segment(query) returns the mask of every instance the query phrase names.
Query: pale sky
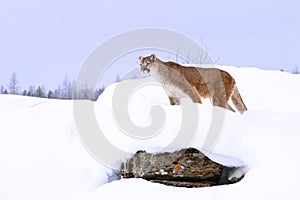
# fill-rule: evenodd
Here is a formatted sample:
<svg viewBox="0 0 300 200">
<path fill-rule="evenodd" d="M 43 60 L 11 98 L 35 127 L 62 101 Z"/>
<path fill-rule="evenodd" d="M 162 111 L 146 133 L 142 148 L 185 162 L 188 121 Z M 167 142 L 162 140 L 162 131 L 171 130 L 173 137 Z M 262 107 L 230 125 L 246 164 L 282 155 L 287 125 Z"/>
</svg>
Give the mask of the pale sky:
<svg viewBox="0 0 300 200">
<path fill-rule="evenodd" d="M 200 44 L 202 40 L 206 45 L 210 56 L 214 59 L 220 58 L 217 64 L 224 65 L 231 65 L 243 67 L 255 67 L 265 69 L 283 69 L 290 72 L 300 63 L 299 53 L 300 49 L 300 0 L 288 0 L 284 1 L 274 0 L 261 1 L 257 0 L 246 1 L 236 0 L 222 0 L 160 1 L 156 0 L 146 1 L 87 0 L 83 1 L 33 0 L 22 1 L 16 0 L 0 0 L 0 85 L 6 86 L 13 72 L 17 73 L 22 88 L 32 85 L 45 85 L 46 89 L 56 88 L 57 84 L 63 81 L 65 75 L 73 78 L 90 52 L 103 42 L 115 35 L 138 28 L 149 27 L 165 28 L 179 32 L 191 38 Z"/>
</svg>

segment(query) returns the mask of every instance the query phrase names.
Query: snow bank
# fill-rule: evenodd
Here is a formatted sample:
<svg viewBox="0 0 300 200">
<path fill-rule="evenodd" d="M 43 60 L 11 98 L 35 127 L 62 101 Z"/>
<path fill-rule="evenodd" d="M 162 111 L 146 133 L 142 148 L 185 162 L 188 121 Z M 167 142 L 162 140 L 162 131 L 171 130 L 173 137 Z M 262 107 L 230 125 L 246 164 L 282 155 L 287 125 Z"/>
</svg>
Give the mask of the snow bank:
<svg viewBox="0 0 300 200">
<path fill-rule="evenodd" d="M 72 105 L 71 101 L 64 101 L 34 98 L 9 95 L 0 95 L 0 119 L 1 123 L 0 134 L 1 138 L 0 143 L 0 200 L 11 199 L 71 199 L 71 196 L 81 191 L 85 191 L 97 188 L 100 185 L 107 182 L 106 169 L 98 163 L 86 152 L 73 129 L 72 118 Z"/>
<path fill-rule="evenodd" d="M 300 76 L 281 72 L 260 70 L 252 68 L 239 68 L 224 66 L 219 66 L 234 76 L 243 99 L 249 110 L 242 115 L 226 111 L 225 119 L 221 133 L 212 151 L 207 155 L 211 158 L 224 164 L 235 165 L 247 165 L 249 170 L 245 178 L 237 184 L 206 188 L 191 189 L 183 188 L 174 188 L 137 179 L 120 180 L 107 183 L 112 170 L 95 161 L 81 144 L 77 135 L 72 112 L 72 101 L 54 100 L 24 97 L 9 95 L 0 95 L 0 119 L 1 123 L 0 132 L 0 199 L 102 199 L 106 198 L 113 199 L 127 198 L 134 199 L 151 199 L 155 198 L 178 199 L 198 198 L 213 199 L 298 199 L 298 185 L 300 161 L 298 154 L 300 138 L 299 130 L 300 112 L 300 96 L 299 92 Z M 135 124 L 142 127 L 151 123 L 150 113 L 153 106 L 158 105 L 162 108 L 166 115 L 166 121 L 160 134 L 146 140 L 142 140 L 125 135 L 119 128 L 112 114 L 112 96 L 117 83 L 107 88 L 98 101 L 94 103 L 95 112 L 99 127 L 104 131 L 106 137 L 112 144 L 126 152 L 133 153 L 139 149 L 144 149 L 150 152 L 154 152 L 164 148 L 175 138 L 181 123 L 181 106 L 169 106 L 167 97 L 162 88 L 156 85 L 144 87 L 138 90 L 132 95 L 129 106 L 129 115 Z M 211 123 L 211 117 L 214 110 L 210 103 L 197 106 L 199 113 L 197 134 L 192 142 L 191 147 L 202 148 L 203 142 Z M 126 84 L 130 81 L 141 82 L 146 80 L 129 80 L 117 84 Z M 183 103 L 189 104 L 189 100 Z"/>
</svg>

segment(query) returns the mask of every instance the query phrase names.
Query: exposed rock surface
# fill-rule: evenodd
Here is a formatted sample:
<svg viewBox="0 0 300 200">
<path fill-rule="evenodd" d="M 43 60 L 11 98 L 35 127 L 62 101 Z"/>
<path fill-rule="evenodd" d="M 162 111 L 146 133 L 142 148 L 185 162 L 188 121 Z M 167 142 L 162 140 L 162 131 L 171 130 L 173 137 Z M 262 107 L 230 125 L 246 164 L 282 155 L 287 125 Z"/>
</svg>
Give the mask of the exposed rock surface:
<svg viewBox="0 0 300 200">
<path fill-rule="evenodd" d="M 150 181 L 167 185 L 182 187 L 199 187 L 212 186 L 235 183 L 239 181 L 244 177 L 244 173 L 240 173 L 239 177 L 234 177 L 233 174 L 236 171 L 242 172 L 241 167 L 226 167 L 211 160 L 198 150 L 193 148 L 187 148 L 189 149 L 184 149 L 170 153 L 166 152 L 166 153 L 151 154 L 144 151 L 139 151 L 131 158 L 121 165 L 120 174 L 119 174 L 121 178 L 142 178 Z"/>
</svg>

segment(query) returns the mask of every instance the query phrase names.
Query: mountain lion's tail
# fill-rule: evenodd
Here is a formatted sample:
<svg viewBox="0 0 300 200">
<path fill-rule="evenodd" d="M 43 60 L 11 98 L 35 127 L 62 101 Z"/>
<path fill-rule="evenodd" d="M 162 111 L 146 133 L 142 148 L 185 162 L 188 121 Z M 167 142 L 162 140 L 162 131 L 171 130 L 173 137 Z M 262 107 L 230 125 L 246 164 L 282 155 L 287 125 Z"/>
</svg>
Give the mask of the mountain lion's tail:
<svg viewBox="0 0 300 200">
<path fill-rule="evenodd" d="M 234 105 L 238 110 L 241 114 L 245 112 L 247 109 L 246 105 L 244 103 L 240 94 L 236 85 L 234 87 L 233 93 L 231 97 L 232 101 Z"/>
</svg>

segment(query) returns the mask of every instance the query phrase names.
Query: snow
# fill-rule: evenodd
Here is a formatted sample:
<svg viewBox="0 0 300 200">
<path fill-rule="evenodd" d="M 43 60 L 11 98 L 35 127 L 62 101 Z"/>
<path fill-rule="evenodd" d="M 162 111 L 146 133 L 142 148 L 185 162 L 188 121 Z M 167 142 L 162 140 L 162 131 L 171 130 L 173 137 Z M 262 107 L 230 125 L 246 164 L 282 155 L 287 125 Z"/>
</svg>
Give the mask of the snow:
<svg viewBox="0 0 300 200">
<path fill-rule="evenodd" d="M 77 132 L 73 114 L 73 102 L 66 100 L 55 100 L 9 95 L 0 95 L 0 137 L 0 199 L 33 199 L 72 199 L 76 200 L 111 199 L 188 199 L 196 198 L 207 199 L 290 199 L 298 199 L 298 181 L 300 177 L 300 158 L 298 154 L 300 138 L 299 130 L 300 112 L 300 76 L 276 71 L 266 71 L 253 68 L 238 68 L 227 66 L 218 67 L 229 72 L 235 79 L 240 92 L 249 110 L 242 115 L 225 110 L 225 121 L 213 149 L 206 152 L 211 159 L 227 165 L 244 166 L 247 173 L 244 179 L 237 184 L 203 188 L 176 188 L 148 182 L 141 179 L 125 179 L 109 182 L 114 171 L 102 163 L 97 162 L 84 146 Z M 132 153 L 141 149 L 151 152 L 178 149 L 181 144 L 166 148 L 179 132 L 183 107 L 191 104 L 188 98 L 183 102 L 183 106 L 168 106 L 168 99 L 162 88 L 158 85 L 147 85 L 138 89 L 131 97 L 129 103 L 129 116 L 136 126 L 145 127 L 156 119 L 151 119 L 151 107 L 158 106 L 165 113 L 166 121 L 158 134 L 148 138 L 140 138 L 127 135 L 120 129 L 112 110 L 112 100 L 114 92 L 117 86 L 125 86 L 131 83 L 140 84 L 153 81 L 151 77 L 143 80 L 128 80 L 109 86 L 94 105 L 95 116 L 107 139 L 115 146 L 125 152 Z M 207 132 L 210 128 L 212 113 L 224 110 L 220 108 L 213 108 L 210 103 L 206 102 L 202 105 L 196 105 L 199 114 L 197 131 L 195 137 L 191 141 L 191 146 L 202 149 Z M 122 157 L 110 164 L 114 167 L 126 158 Z"/>
</svg>

